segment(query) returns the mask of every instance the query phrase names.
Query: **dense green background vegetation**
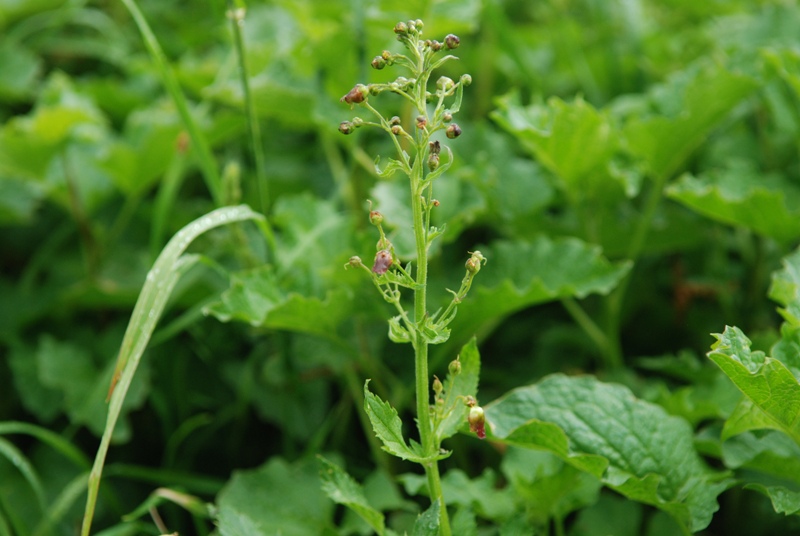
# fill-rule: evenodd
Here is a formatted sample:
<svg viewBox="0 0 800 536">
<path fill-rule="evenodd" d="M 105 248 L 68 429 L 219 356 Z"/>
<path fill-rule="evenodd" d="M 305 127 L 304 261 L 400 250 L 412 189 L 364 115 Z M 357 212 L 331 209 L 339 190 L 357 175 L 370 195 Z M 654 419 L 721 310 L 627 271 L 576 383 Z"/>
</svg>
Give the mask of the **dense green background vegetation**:
<svg viewBox="0 0 800 536">
<path fill-rule="evenodd" d="M 489 259 L 459 312 L 449 342 L 432 348 L 430 371 L 444 378 L 448 362 L 476 335 L 481 357 L 480 397 L 498 439 L 492 443 L 461 433 L 446 444 L 455 453 L 442 463 L 448 500 L 467 534 L 585 534 L 781 534 L 800 529 L 795 512 L 800 510 L 799 394 L 800 260 L 794 251 L 800 237 L 800 11 L 795 2 L 740 0 L 441 0 L 282 0 L 248 3 L 243 37 L 264 168 L 252 150 L 235 43 L 225 2 L 143 0 L 138 3 L 177 83 L 171 90 L 124 2 L 76 0 L 0 1 L 0 534 L 74 534 L 82 518 L 87 472 L 106 424 L 106 396 L 124 332 L 149 269 L 171 236 L 188 222 L 222 205 L 245 203 L 268 216 L 269 240 L 250 222 L 207 232 L 189 248 L 200 256 L 179 281 L 136 375 L 108 457 L 94 525 L 110 534 L 159 534 L 143 503 L 159 487 L 185 494 L 157 503 L 165 528 L 185 534 L 250 534 L 259 521 L 265 534 L 369 534 L 364 521 L 336 506 L 322 491 L 316 454 L 323 453 L 365 484 L 370 501 L 401 534 L 428 505 L 413 466 L 382 453 L 362 409 L 363 381 L 403 414 L 412 437 L 413 369 L 409 347 L 388 342 L 386 320 L 393 313 L 362 274 L 342 268 L 353 254 L 371 259 L 377 237 L 367 218 L 367 198 L 384 213 L 398 253 L 412 253 L 404 182 L 377 179 L 372 161 L 394 149 L 378 131 L 341 136 L 336 127 L 357 113 L 338 101 L 356 82 L 387 81 L 401 73 L 370 70 L 370 59 L 384 49 L 400 50 L 390 30 L 400 20 L 423 18 L 427 37 L 461 36 L 460 61 L 448 63 L 442 74 L 472 76 L 458 120 L 465 134 L 451 143 L 455 164 L 437 183 L 438 219 L 448 230 L 430 265 L 432 301 L 448 299 L 444 288 L 458 288 L 467 252 L 479 248 Z M 669 447 L 649 472 L 631 462 L 638 489 L 597 468 L 592 456 L 612 458 L 558 419 L 557 405 L 583 395 L 597 404 L 627 399 L 636 395 L 635 425 L 664 418 L 665 428 L 642 441 Z M 558 423 L 570 439 L 569 452 L 509 448 L 515 425 L 504 392 L 543 380 L 528 395 L 544 409 L 527 417 Z M 747 375 L 776 364 L 755 350 L 775 356 L 788 371 L 781 397 L 758 399 Z M 176 88 L 181 87 L 196 131 L 182 118 Z M 727 324 L 743 330 L 727 332 L 711 360 L 704 356 Z M 399 99 L 382 98 L 383 106 L 407 114 Z M 777 418 L 769 404 L 788 409 Z M 742 332 L 753 340 L 751 357 Z"/>
</svg>

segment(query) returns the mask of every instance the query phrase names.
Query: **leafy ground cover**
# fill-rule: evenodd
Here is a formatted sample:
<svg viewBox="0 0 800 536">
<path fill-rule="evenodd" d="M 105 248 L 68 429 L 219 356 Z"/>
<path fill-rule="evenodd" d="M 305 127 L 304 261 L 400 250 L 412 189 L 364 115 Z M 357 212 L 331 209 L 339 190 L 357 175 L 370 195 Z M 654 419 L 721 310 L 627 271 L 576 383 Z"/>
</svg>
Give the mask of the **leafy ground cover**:
<svg viewBox="0 0 800 536">
<path fill-rule="evenodd" d="M 128 534 L 342 534 L 771 535 L 800 531 L 800 104 L 800 9 L 791 2 L 425 0 L 224 2 L 0 0 L 0 379 L 0 535 L 89 534 Z M 429 82 L 397 71 L 406 41 L 433 57 L 459 56 L 437 64 Z"/>
</svg>

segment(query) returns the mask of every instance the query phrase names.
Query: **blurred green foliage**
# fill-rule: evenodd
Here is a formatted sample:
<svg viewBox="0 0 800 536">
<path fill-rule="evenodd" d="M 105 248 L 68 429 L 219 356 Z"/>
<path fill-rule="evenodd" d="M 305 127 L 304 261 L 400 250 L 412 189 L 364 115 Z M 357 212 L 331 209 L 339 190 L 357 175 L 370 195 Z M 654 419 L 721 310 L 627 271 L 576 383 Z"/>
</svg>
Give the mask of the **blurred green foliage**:
<svg viewBox="0 0 800 536">
<path fill-rule="evenodd" d="M 364 485 L 347 497 L 371 518 L 383 511 L 391 531 L 423 534 L 430 513 L 418 475 L 380 450 L 362 408 L 364 379 L 410 423 L 414 385 L 409 349 L 388 341 L 386 319 L 393 312 L 358 271 L 342 269 L 353 254 L 371 261 L 377 237 L 367 221 L 367 198 L 382 212 L 399 250 L 408 238 L 405 184 L 376 177 L 373 161 L 394 149 L 376 131 L 341 137 L 336 126 L 356 114 L 338 101 L 356 82 L 387 82 L 393 74 L 369 69 L 369 60 L 384 49 L 399 50 L 390 30 L 400 20 L 423 18 L 426 36 L 460 35 L 459 61 L 447 65 L 442 74 L 472 76 L 459 119 L 464 135 L 450 143 L 455 164 L 437 183 L 436 225 L 448 224 L 430 267 L 431 300 L 446 301 L 445 288 L 458 288 L 468 250 L 479 248 L 488 258 L 445 343 L 432 349 L 431 372 L 444 378 L 447 363 L 476 335 L 481 358 L 480 398 L 490 423 L 518 417 L 541 420 L 504 429 L 484 443 L 465 433 L 448 440 L 454 455 L 443 462 L 445 493 L 459 534 L 747 534 L 756 536 L 797 531 L 799 507 L 798 437 L 800 346 L 799 244 L 800 240 L 800 10 L 795 2 L 775 0 L 405 0 L 275 0 L 248 3 L 243 31 L 250 85 L 263 139 L 272 243 L 247 223 L 214 230 L 190 248 L 202 258 L 180 281 L 142 362 L 109 455 L 95 526 L 109 534 L 160 534 L 157 525 L 137 508 L 158 488 L 171 488 L 216 504 L 208 513 L 175 499 L 157 503 L 165 528 L 185 534 L 367 534 L 371 525 L 325 497 L 315 455 L 323 453 Z M 85 473 L 103 430 L 105 397 L 122 336 L 147 271 L 171 235 L 216 206 L 203 177 L 202 158 L 130 14 L 121 2 L 98 0 L 0 0 L 0 530 L 0 534 L 73 534 L 82 514 Z M 138 4 L 163 50 L 223 182 L 226 202 L 261 208 L 226 2 L 143 0 Z M 597 434 L 622 446 L 581 440 L 574 422 L 582 392 L 606 415 L 637 415 L 632 424 Z M 503 409 L 520 387 L 545 401 L 534 414 Z M 644 423 L 659 429 L 626 451 Z M 656 463 L 617 459 L 633 452 Z M 611 421 L 593 414 L 588 419 L 609 428 Z M 403 102 L 386 99 L 405 118 Z"/>
</svg>

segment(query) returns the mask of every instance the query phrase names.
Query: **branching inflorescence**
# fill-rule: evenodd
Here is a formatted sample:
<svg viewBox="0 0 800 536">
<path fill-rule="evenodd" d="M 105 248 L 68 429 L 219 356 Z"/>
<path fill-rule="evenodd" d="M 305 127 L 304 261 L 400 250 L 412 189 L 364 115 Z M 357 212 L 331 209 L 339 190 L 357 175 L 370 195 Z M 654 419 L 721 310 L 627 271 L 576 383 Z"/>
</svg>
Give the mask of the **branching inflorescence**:
<svg viewBox="0 0 800 536">
<path fill-rule="evenodd" d="M 372 60 L 372 67 L 379 70 L 394 65 L 406 68 L 409 76 L 400 76 L 390 83 L 357 84 L 340 100 L 354 107 L 359 106 L 369 111 L 374 121 L 355 117 L 338 125 L 340 132 L 347 135 L 364 126 L 376 127 L 385 131 L 393 141 L 396 154 L 382 170 L 376 159 L 376 173 L 384 178 L 399 170 L 409 177 L 416 255 L 416 267 L 411 261 L 403 266 L 383 229 L 384 215 L 377 210 L 370 210 L 369 220 L 378 230 L 377 252 L 371 270 L 355 255 L 346 266 L 363 269 L 371 278 L 385 300 L 393 305 L 398 314 L 389 320 L 389 338 L 396 343 L 412 343 L 415 354 L 416 404 L 420 444 L 414 446 L 414 458 L 425 467 L 431 499 L 444 506 L 437 461 L 448 454 L 440 450 L 442 424 L 458 404 L 468 408 L 470 429 L 481 438 L 485 437 L 482 410 L 473 397 L 445 397 L 443 383 L 437 379 L 432 382 L 435 404 L 431 406 L 428 371 L 428 345 L 446 342 L 450 334 L 449 325 L 455 317 L 458 304 L 465 298 L 475 276 L 486 261 L 480 251 L 470 252 L 465 266 L 466 272 L 458 291 L 449 291 L 453 296 L 449 305 L 430 315 L 427 308 L 427 285 L 428 255 L 431 243 L 446 230 L 431 225 L 431 211 L 441 203 L 433 197 L 433 183 L 451 166 L 453 156 L 449 147 L 433 136 L 441 131 L 450 140 L 460 137 L 462 130 L 452 119 L 461 107 L 463 88 L 471 84 L 471 77 L 465 73 L 457 82 L 443 75 L 436 80 L 432 91 L 427 90 L 434 70 L 456 57 L 445 53 L 456 49 L 461 42 L 457 36 L 449 33 L 442 42 L 422 38 L 423 21 L 415 20 L 396 24 L 394 31 L 407 50 L 406 55 L 386 51 Z M 399 116 L 385 117 L 371 104 L 370 99 L 386 92 L 397 94 L 412 106 L 414 118 L 405 125 Z M 401 288 L 413 292 L 414 311 L 404 309 Z M 453 379 L 461 370 L 457 359 L 450 366 L 447 385 L 453 385 Z M 446 508 L 441 508 L 441 534 L 450 534 Z M 413 457 L 386 449 L 409 460 Z"/>
</svg>

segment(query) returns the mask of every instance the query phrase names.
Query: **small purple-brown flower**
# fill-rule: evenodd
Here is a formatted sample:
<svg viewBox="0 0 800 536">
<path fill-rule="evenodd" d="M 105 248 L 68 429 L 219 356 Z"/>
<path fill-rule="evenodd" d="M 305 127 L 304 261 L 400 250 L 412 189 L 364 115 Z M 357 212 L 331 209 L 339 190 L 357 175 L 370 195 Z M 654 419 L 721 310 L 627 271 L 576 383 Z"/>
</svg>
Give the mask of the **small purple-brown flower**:
<svg viewBox="0 0 800 536">
<path fill-rule="evenodd" d="M 386 273 L 393 262 L 393 259 L 390 251 L 384 249 L 377 252 L 372 270 L 372 271 L 378 275 L 382 275 Z"/>
</svg>

